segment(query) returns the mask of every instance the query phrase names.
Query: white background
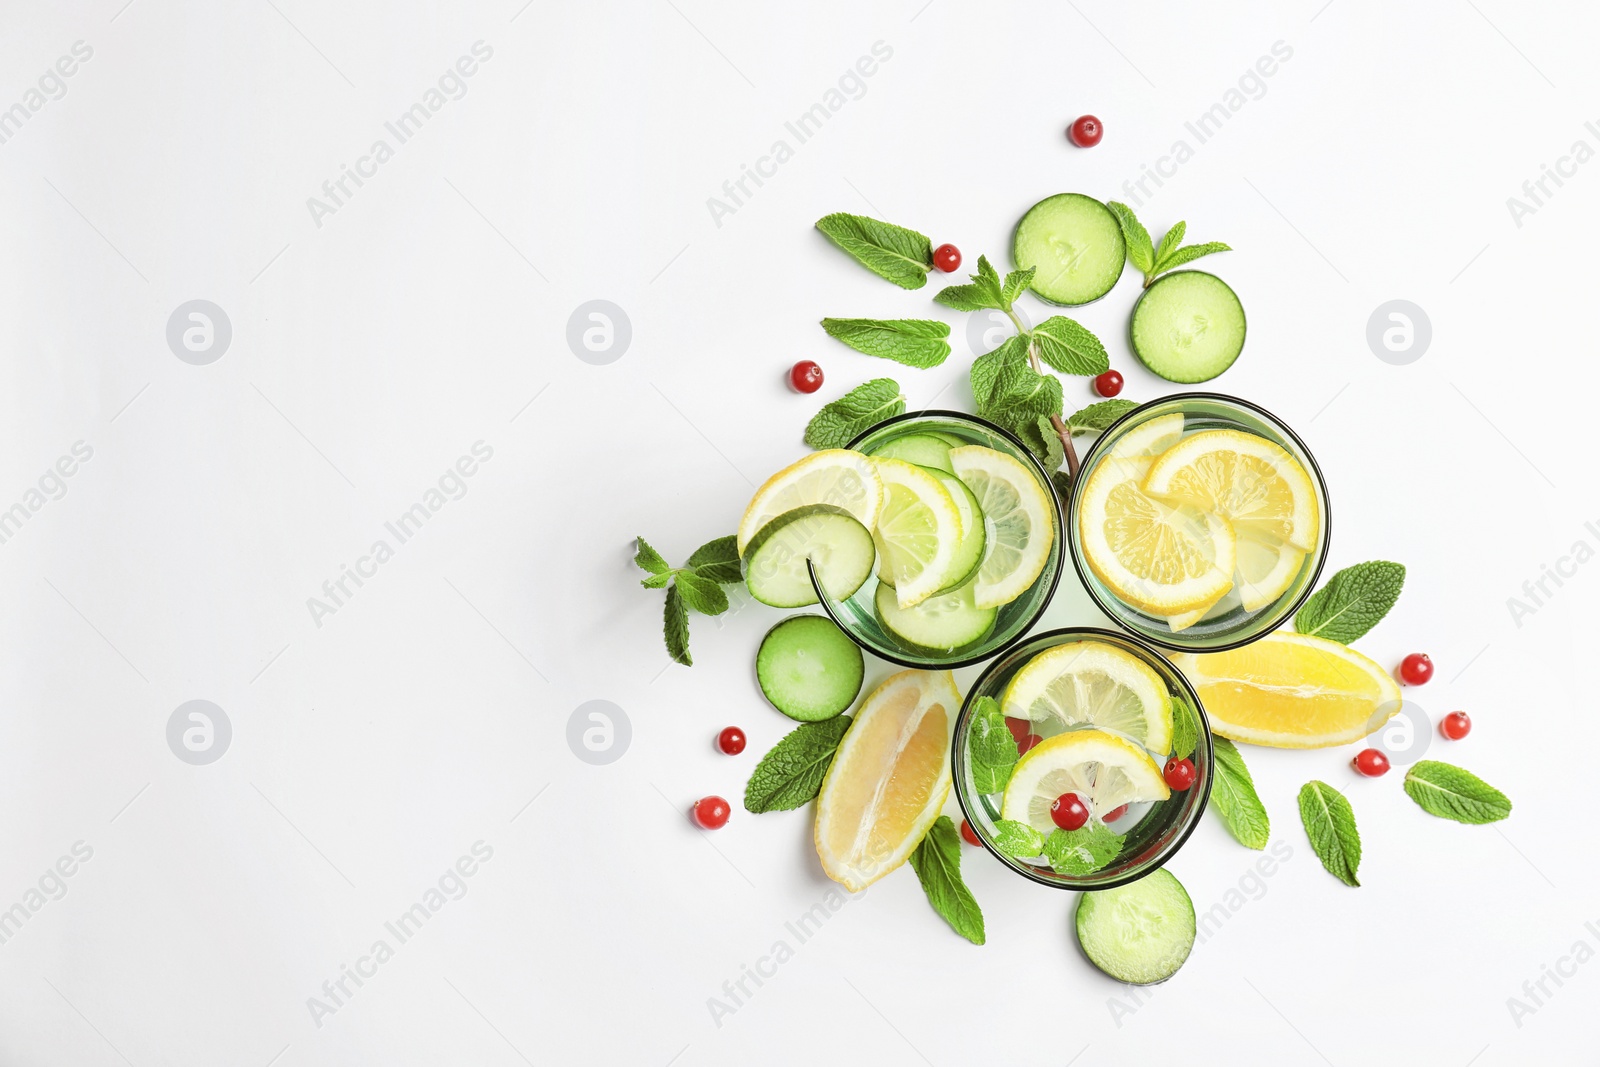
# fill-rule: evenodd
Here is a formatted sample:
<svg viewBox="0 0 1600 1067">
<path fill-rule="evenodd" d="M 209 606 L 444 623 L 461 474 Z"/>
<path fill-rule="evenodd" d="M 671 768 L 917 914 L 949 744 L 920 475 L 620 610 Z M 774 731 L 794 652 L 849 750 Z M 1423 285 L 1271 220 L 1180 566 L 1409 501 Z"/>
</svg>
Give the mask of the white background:
<svg viewBox="0 0 1600 1067">
<path fill-rule="evenodd" d="M 0 905 L 9 907 L 79 840 L 94 854 L 0 949 L 0 1063 L 92 1065 L 966 1063 L 1505 1064 L 1591 1060 L 1600 964 L 1586 963 L 1518 1019 L 1507 1005 L 1600 921 L 1590 823 L 1595 563 L 1517 624 L 1506 603 L 1600 521 L 1593 467 L 1593 246 L 1600 164 L 1589 164 L 1516 226 L 1505 202 L 1600 119 L 1593 10 L 1478 0 L 1207 5 L 672 2 L 407 4 L 144 0 L 37 6 L 9 0 L 0 19 L 0 108 L 17 101 L 79 39 L 94 55 L 0 150 L 0 507 L 10 506 L 80 439 L 94 455 L 0 550 Z M 1470 828 L 1424 815 L 1389 778 L 1356 780 L 1346 751 L 1245 751 L 1289 861 L 1142 1004 L 1083 961 L 1068 930 L 1074 897 L 1025 882 L 969 848 L 965 873 L 987 916 L 988 945 L 967 945 L 929 909 L 909 868 L 852 900 L 803 946 L 784 927 L 828 893 L 810 844 L 810 812 L 747 816 L 705 836 L 684 815 L 707 792 L 738 800 L 753 764 L 790 726 L 755 691 L 750 661 L 775 612 L 746 603 L 725 620 L 693 619 L 694 668 L 668 664 L 660 636 L 661 594 L 638 588 L 630 539 L 642 534 L 674 561 L 734 526 L 754 483 L 802 454 L 801 429 L 820 404 L 870 376 L 896 376 L 914 404 L 969 405 L 965 318 L 872 277 L 810 228 L 832 210 L 883 216 L 1006 265 L 1009 228 L 1034 200 L 1067 189 L 1111 199 L 1182 137 L 1196 152 L 1139 210 L 1157 236 L 1174 220 L 1238 250 L 1207 262 L 1239 291 L 1251 323 L 1245 355 L 1215 386 L 1262 403 L 1305 435 L 1335 501 L 1331 568 L 1383 557 L 1410 567 L 1400 605 L 1359 647 L 1385 665 L 1426 649 L 1439 673 L 1416 697 L 1435 718 L 1459 706 L 1475 718 L 1471 738 L 1431 748 L 1506 790 L 1517 809 L 1502 825 Z M 481 439 L 494 456 L 353 598 L 317 625 L 306 603 Z M 395 157 L 318 227 L 306 205 L 480 39 L 494 55 Z M 318 1027 L 307 1004 L 480 839 L 494 852 L 454 899 Z M 828 123 L 719 227 L 705 205 L 880 40 L 894 53 Z M 956 351 L 942 368 L 912 372 L 843 349 L 815 326 L 822 315 L 948 319 Z M 1364 834 L 1361 889 L 1322 872 L 1298 823 L 1293 796 L 1312 777 L 1346 791 Z M 1203 911 L 1226 898 L 1257 861 L 1209 815 L 1172 866 Z M 1411 366 L 1382 364 L 1364 341 L 1368 314 L 1399 297 L 1431 316 L 1433 345 Z M 632 722 L 632 745 L 614 764 L 591 767 L 568 750 L 567 717 L 592 698 L 616 702 Z M 234 739 L 218 763 L 191 767 L 167 748 L 167 718 L 191 698 L 224 707 Z M 196 297 L 226 309 L 234 340 L 210 366 L 180 362 L 164 340 L 168 315 Z M 610 366 L 582 363 L 565 343 L 568 315 L 596 297 L 626 309 L 632 345 Z M 1138 281 L 1077 314 L 1105 340 L 1136 401 L 1173 390 L 1140 369 L 1123 340 Z M 1279 40 L 1294 54 L 1206 145 L 1184 130 Z M 719 1025 L 707 1002 L 783 938 L 795 955 Z M 1100 621 L 1069 572 L 1041 627 Z M 816 358 L 829 378 L 815 398 L 788 392 L 782 375 L 797 358 Z M 1074 150 L 1061 130 L 1083 111 L 1106 122 L 1100 147 Z M 751 735 L 741 758 L 712 752 L 714 732 L 735 723 Z"/>
</svg>

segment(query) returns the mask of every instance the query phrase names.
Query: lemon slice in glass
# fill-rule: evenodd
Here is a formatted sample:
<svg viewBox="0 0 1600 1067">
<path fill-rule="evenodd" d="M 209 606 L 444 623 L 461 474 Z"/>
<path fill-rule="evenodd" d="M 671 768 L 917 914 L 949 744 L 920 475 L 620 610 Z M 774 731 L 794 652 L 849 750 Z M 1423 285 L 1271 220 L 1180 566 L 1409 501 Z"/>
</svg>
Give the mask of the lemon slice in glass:
<svg viewBox="0 0 1600 1067">
<path fill-rule="evenodd" d="M 1171 794 L 1160 769 L 1149 755 L 1128 740 L 1098 729 L 1077 729 L 1041 741 L 1017 762 L 1002 798 L 1002 818 L 1024 822 L 1046 836 L 1057 828 L 1050 813 L 1052 803 L 1067 792 L 1077 793 L 1097 820 L 1123 804 L 1166 800 Z"/>
<path fill-rule="evenodd" d="M 874 460 L 885 497 L 872 533 L 879 553 L 879 576 L 894 587 L 897 603 L 902 609 L 914 607 L 945 587 L 946 581 L 956 563 L 963 534 L 960 512 L 948 489 L 932 471 L 902 460 L 880 457 Z"/>
<path fill-rule="evenodd" d="M 1152 752 L 1167 753 L 1171 743 L 1171 711 L 1165 686 L 1154 670 L 1131 654 L 1111 644 L 1098 641 L 1084 641 L 1059 646 L 1034 657 L 1013 678 L 1004 691 L 1001 702 L 1005 715 L 1038 723 L 1053 723 L 1058 730 L 1078 726 L 1092 726 L 1122 734 Z"/>
<path fill-rule="evenodd" d="M 949 457 L 954 473 L 976 496 L 985 524 L 986 540 L 984 557 L 978 568 L 974 593 L 977 608 L 997 608 L 1022 596 L 1045 569 L 1054 541 L 1054 514 L 1058 505 L 1053 496 L 1045 492 L 1031 471 L 1015 458 L 985 446 L 965 446 L 951 449 Z"/>
<path fill-rule="evenodd" d="M 1321 516 L 1316 490 L 1305 468 L 1284 448 L 1262 437 L 1234 430 L 1207 430 L 1187 437 L 1154 459 L 1142 489 L 1149 495 L 1174 503 L 1186 504 L 1229 520 L 1236 534 L 1281 542 L 1303 552 L 1313 552 L 1320 536 Z"/>
<path fill-rule="evenodd" d="M 740 522 L 735 543 L 742 556 L 751 539 L 774 518 L 799 508 L 820 504 L 830 505 L 844 510 L 870 530 L 876 521 L 883 495 L 874 461 L 859 453 L 842 448 L 815 452 L 775 474 L 756 491 Z"/>
<path fill-rule="evenodd" d="M 1178 443 L 1183 434 L 1184 416 L 1180 411 L 1151 419 L 1138 425 L 1123 435 L 1111 449 L 1109 455 L 1116 458 L 1155 457 Z"/>
</svg>

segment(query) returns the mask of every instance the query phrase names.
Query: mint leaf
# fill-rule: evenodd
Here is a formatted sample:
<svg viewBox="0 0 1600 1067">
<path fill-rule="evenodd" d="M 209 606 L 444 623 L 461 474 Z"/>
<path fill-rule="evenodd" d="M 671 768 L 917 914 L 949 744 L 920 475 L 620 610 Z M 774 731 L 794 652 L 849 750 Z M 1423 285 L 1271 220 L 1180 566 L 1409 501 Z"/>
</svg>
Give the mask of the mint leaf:
<svg viewBox="0 0 1600 1067">
<path fill-rule="evenodd" d="M 1485 824 L 1508 818 L 1512 808 L 1511 801 L 1502 793 L 1470 772 L 1452 765 L 1432 760 L 1420 760 L 1407 771 L 1403 786 L 1406 793 L 1429 814 L 1467 824 Z"/>
<path fill-rule="evenodd" d="M 733 584 L 743 582 L 743 577 L 734 534 L 705 543 L 689 557 L 686 565 L 698 576 L 720 584 Z"/>
<path fill-rule="evenodd" d="M 1270 833 L 1270 821 L 1256 791 L 1250 774 L 1236 746 L 1225 738 L 1213 737 L 1214 754 L 1211 805 L 1222 818 L 1230 834 L 1244 846 L 1258 850 L 1265 849 Z"/>
<path fill-rule="evenodd" d="M 1071 478 L 1068 472 L 1064 470 L 1056 470 L 1051 473 L 1051 480 L 1058 496 L 1064 505 L 1070 499 L 1071 493 Z"/>
<path fill-rule="evenodd" d="M 660 575 L 667 574 L 672 569 L 660 554 L 641 537 L 636 537 L 636 553 L 634 561 L 638 566 L 653 575 Z"/>
<path fill-rule="evenodd" d="M 859 433 L 880 422 L 903 413 L 906 408 L 905 399 L 895 381 L 883 377 L 866 382 L 826 406 L 807 424 L 804 441 L 814 449 L 842 448 Z"/>
<path fill-rule="evenodd" d="M 1357 876 L 1361 850 L 1360 840 L 1352 809 L 1345 797 L 1326 783 L 1314 780 L 1302 787 L 1298 799 L 1301 818 L 1313 849 L 1327 871 L 1349 886 L 1360 886 Z"/>
<path fill-rule="evenodd" d="M 1002 819 L 996 822 L 993 836 L 995 847 L 1005 855 L 1019 859 L 1031 859 L 1039 856 L 1043 853 L 1045 843 L 1043 835 L 1029 824 L 1019 821 Z"/>
<path fill-rule="evenodd" d="M 1160 264 L 1178 248 L 1186 231 L 1186 222 L 1180 221 L 1173 225 L 1162 239 L 1154 254 L 1155 270 L 1160 271 Z"/>
<path fill-rule="evenodd" d="M 1025 363 L 1003 363 L 992 387 L 988 403 L 980 408 L 979 415 L 1016 432 L 1019 425 L 1033 430 L 1036 418 L 1061 414 L 1062 388 L 1060 380 L 1051 375 L 1039 375 Z"/>
<path fill-rule="evenodd" d="M 984 256 L 980 256 L 978 262 L 978 273 L 971 275 L 971 284 L 948 286 L 933 297 L 936 302 L 957 310 L 968 311 L 988 309 L 1009 310 L 1010 302 L 1005 295 L 1005 288 L 997 273 Z"/>
<path fill-rule="evenodd" d="M 1006 275 L 1002 289 L 1003 310 L 1009 310 L 1017 297 L 1025 291 L 1031 283 L 1035 275 L 1036 268 L 1030 268 L 1014 270 Z"/>
<path fill-rule="evenodd" d="M 1043 452 L 1035 451 L 1048 471 L 1058 471 L 1065 462 L 1065 454 L 1061 439 L 1050 419 L 1044 415 L 1035 420 L 1036 435 L 1042 440 Z M 1024 440 L 1032 446 L 1032 437 Z"/>
<path fill-rule="evenodd" d="M 950 352 L 950 347 L 944 339 L 949 336 L 949 326 L 941 321 L 912 319 L 888 320 L 824 318 L 820 323 L 829 335 L 858 351 L 915 367 L 928 368 L 942 364 Z"/>
<path fill-rule="evenodd" d="M 1209 242 L 1204 244 L 1182 247 L 1156 265 L 1151 277 L 1174 269 L 1204 256 L 1220 252 L 1231 251 L 1231 247 L 1221 242 Z"/>
<path fill-rule="evenodd" d="M 1059 372 L 1078 375 L 1099 375 L 1109 368 L 1108 354 L 1100 341 L 1091 331 L 1066 316 L 1054 316 L 1037 325 L 1031 332 L 1036 352 L 1045 363 Z"/>
<path fill-rule="evenodd" d="M 1112 211 L 1122 230 L 1128 250 L 1129 261 L 1144 274 L 1148 275 L 1155 263 L 1154 253 L 1149 235 L 1130 208 L 1118 202 L 1107 202 L 1106 206 Z"/>
<path fill-rule="evenodd" d="M 1405 566 L 1387 561 L 1370 561 L 1345 568 L 1336 573 L 1323 587 L 1310 597 L 1294 618 L 1295 629 L 1300 633 L 1348 644 L 1367 633 L 1391 610 L 1402 590 L 1405 576 Z"/>
<path fill-rule="evenodd" d="M 992 697 L 985 696 L 976 701 L 968 729 L 968 756 L 977 791 L 985 795 L 1003 792 L 1018 759 L 1018 748 L 999 705 Z"/>
<path fill-rule="evenodd" d="M 692 666 L 693 662 L 688 647 L 689 638 L 687 614 L 687 608 L 676 584 L 667 589 L 664 610 L 664 633 L 665 643 L 670 656 L 675 661 L 686 666 Z"/>
<path fill-rule="evenodd" d="M 1013 365 L 1026 365 L 1026 338 L 1016 334 L 994 350 L 975 359 L 970 370 L 970 383 L 979 413 L 986 409 L 995 384 L 1003 368 Z"/>
<path fill-rule="evenodd" d="M 1185 699 L 1171 696 L 1169 703 L 1172 719 L 1172 758 L 1185 759 L 1191 757 L 1198 743 L 1198 718 Z"/>
<path fill-rule="evenodd" d="M 752 813 L 797 809 L 816 797 L 836 751 L 852 721 L 849 716 L 840 715 L 824 721 L 803 724 L 780 740 L 759 762 L 748 781 L 744 799 L 745 809 Z"/>
<path fill-rule="evenodd" d="M 985 944 L 984 922 L 980 907 L 960 877 L 960 840 L 952 820 L 946 816 L 940 816 L 910 857 L 910 862 L 932 907 L 960 935 L 976 945 Z"/>
<path fill-rule="evenodd" d="M 727 610 L 729 603 L 726 595 L 716 582 L 687 570 L 679 570 L 673 588 L 679 595 L 687 607 L 702 615 L 715 616 Z"/>
<path fill-rule="evenodd" d="M 1120 853 L 1125 838 L 1098 822 L 1092 821 L 1080 829 L 1071 831 L 1056 829 L 1044 841 L 1044 853 L 1050 865 L 1058 874 L 1081 876 L 1089 874 L 1106 866 Z"/>
<path fill-rule="evenodd" d="M 905 289 L 923 288 L 932 265 L 932 248 L 930 239 L 915 231 L 870 218 L 835 212 L 818 220 L 815 226 L 835 244 L 871 271 Z"/>
<path fill-rule="evenodd" d="M 1125 414 L 1137 406 L 1134 402 L 1123 399 L 1108 399 L 1084 407 L 1065 420 L 1074 435 L 1093 432 L 1102 432 L 1107 429 Z"/>
</svg>

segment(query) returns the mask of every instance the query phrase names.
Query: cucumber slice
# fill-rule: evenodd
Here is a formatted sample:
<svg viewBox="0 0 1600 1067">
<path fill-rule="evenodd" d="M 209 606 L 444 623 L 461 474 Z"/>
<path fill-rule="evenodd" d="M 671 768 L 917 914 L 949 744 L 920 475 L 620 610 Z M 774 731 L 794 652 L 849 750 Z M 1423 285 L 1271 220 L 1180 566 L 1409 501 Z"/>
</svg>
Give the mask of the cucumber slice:
<svg viewBox="0 0 1600 1067">
<path fill-rule="evenodd" d="M 913 434 L 887 442 L 871 454 L 877 457 L 898 458 L 918 465 L 940 471 L 948 472 L 952 470 L 949 459 L 949 453 L 952 445 L 931 434 Z"/>
<path fill-rule="evenodd" d="M 1219 278 L 1203 271 L 1181 271 L 1164 275 L 1143 292 L 1134 309 L 1130 329 L 1131 348 L 1148 369 L 1169 381 L 1187 384 L 1207 381 L 1226 371 L 1238 357 L 1245 342 L 1246 320 L 1242 305 L 1233 290 Z"/>
<path fill-rule="evenodd" d="M 806 564 L 808 558 L 815 561 L 824 588 L 834 599 L 844 599 L 854 594 L 872 572 L 876 552 L 871 533 L 849 513 L 834 506 L 818 504 L 787 511 L 768 523 L 748 543 L 743 558 L 746 583 L 750 594 L 761 603 L 783 608 L 804 606 L 818 602 Z"/>
<path fill-rule="evenodd" d="M 941 431 L 927 431 L 927 436 L 931 436 L 939 439 L 947 443 L 952 447 L 958 447 L 973 443 L 953 434 Z"/>
<path fill-rule="evenodd" d="M 1126 257 L 1126 245 L 1117 219 L 1102 202 L 1081 194 L 1063 192 L 1034 204 L 1018 223 L 1013 241 L 1013 260 L 1018 268 L 1036 268 L 1030 288 L 1045 301 L 1066 306 L 1082 305 L 1101 298 L 1114 287 L 1122 272 Z"/>
<path fill-rule="evenodd" d="M 827 616 L 801 615 L 782 620 L 766 634 L 756 657 L 757 680 L 764 695 L 781 713 L 801 722 L 815 722 L 835 717 L 851 705 L 861 689 L 864 673 L 864 660 L 860 648 Z"/>
<path fill-rule="evenodd" d="M 1192 901 L 1180 882 L 1165 869 L 1159 869 L 1137 881 L 1112 889 L 1083 893 L 1076 912 L 1075 927 L 1080 946 L 1092 963 L 1111 977 L 1129 984 L 1149 984 L 1164 981 L 1178 971 L 1189 955 L 1196 936 L 1196 920 Z"/>
<path fill-rule="evenodd" d="M 975 583 L 970 582 L 948 593 L 937 594 L 913 608 L 900 609 L 892 587 L 880 584 L 875 595 L 875 607 L 879 620 L 887 631 L 915 648 L 939 652 L 947 652 L 978 641 L 990 632 L 998 614 L 998 608 L 977 608 L 974 599 Z"/>
</svg>

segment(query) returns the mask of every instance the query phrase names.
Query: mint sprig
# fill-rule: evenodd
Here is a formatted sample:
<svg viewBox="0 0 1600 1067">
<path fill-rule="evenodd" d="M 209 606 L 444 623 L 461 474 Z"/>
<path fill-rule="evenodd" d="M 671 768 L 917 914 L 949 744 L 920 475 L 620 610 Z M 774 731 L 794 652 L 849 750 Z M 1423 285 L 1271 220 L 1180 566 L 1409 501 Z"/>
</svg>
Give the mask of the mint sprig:
<svg viewBox="0 0 1600 1067">
<path fill-rule="evenodd" d="M 1003 281 L 985 256 L 979 255 L 977 273 L 970 275 L 971 283 L 948 286 L 934 296 L 935 302 L 959 311 L 998 310 L 1010 313 L 1014 300 L 1030 285 L 1034 272 L 1033 268 L 1011 271 Z"/>
<path fill-rule="evenodd" d="M 1270 819 L 1255 789 L 1252 778 L 1238 749 L 1227 738 L 1213 737 L 1213 779 L 1211 806 L 1219 814 L 1230 834 L 1246 847 L 1258 850 L 1265 848 L 1270 836 Z"/>
<path fill-rule="evenodd" d="M 1406 571 L 1404 565 L 1386 561 L 1370 561 L 1345 568 L 1336 573 L 1323 587 L 1310 597 L 1295 616 L 1294 625 L 1299 633 L 1348 644 L 1366 634 L 1391 610 L 1402 590 Z"/>
<path fill-rule="evenodd" d="M 727 610 L 729 602 L 720 585 L 739 583 L 743 580 L 736 549 L 736 537 L 728 536 L 711 541 L 697 549 L 683 567 L 672 568 L 661 555 L 641 537 L 637 538 L 634 562 L 649 574 L 640 584 L 647 588 L 665 588 L 664 620 L 664 640 L 672 660 L 690 667 L 693 662 L 689 650 L 688 614 L 690 610 L 713 617 Z"/>
<path fill-rule="evenodd" d="M 927 275 L 933 266 L 931 240 L 924 235 L 909 229 L 863 216 L 835 212 L 818 220 L 815 225 L 832 242 L 872 272 L 906 289 L 917 289 L 925 286 Z"/>
<path fill-rule="evenodd" d="M 890 359 L 909 366 L 926 369 L 942 364 L 951 351 L 946 339 L 949 334 L 949 325 L 941 321 L 913 319 L 888 320 L 825 318 L 820 323 L 829 335 L 856 350 L 869 355 Z"/>
<path fill-rule="evenodd" d="M 1093 403 L 1079 410 L 1066 419 L 1069 431 L 1074 435 L 1103 432 L 1129 411 L 1137 406 L 1133 401 L 1117 398 Z"/>
<path fill-rule="evenodd" d="M 979 697 L 975 704 L 970 722 L 967 751 L 971 770 L 977 791 L 983 794 L 994 794 L 1004 791 L 1019 757 L 1017 745 L 998 703 L 993 697 Z"/>
<path fill-rule="evenodd" d="M 1208 242 L 1196 245 L 1180 246 L 1186 231 L 1186 222 L 1180 221 L 1170 228 L 1157 246 L 1152 246 L 1151 238 L 1132 210 L 1124 204 L 1112 201 L 1106 203 L 1121 227 L 1128 251 L 1129 262 L 1144 274 L 1143 287 L 1148 288 L 1158 276 L 1207 255 L 1231 250 L 1230 246 L 1221 242 Z"/>
<path fill-rule="evenodd" d="M 983 945 L 986 938 L 982 912 L 974 897 L 962 880 L 960 872 L 961 845 L 957 830 L 949 817 L 940 815 L 910 858 L 910 863 L 917 875 L 930 905 L 959 934 L 974 944 Z"/>
<path fill-rule="evenodd" d="M 906 411 L 906 400 L 895 380 L 880 377 L 862 384 L 840 398 L 824 406 L 808 424 L 805 433 L 805 443 L 815 449 L 843 448 L 858 434 L 876 424 Z"/>
<path fill-rule="evenodd" d="M 1121 852 L 1125 838 L 1096 820 L 1076 830 L 1055 829 L 1044 841 L 1044 853 L 1051 867 L 1060 875 L 1083 876 L 1105 867 Z"/>
<path fill-rule="evenodd" d="M 1352 809 L 1345 797 L 1326 783 L 1314 780 L 1303 786 L 1298 797 L 1300 815 L 1313 850 L 1326 870 L 1348 886 L 1360 886 L 1357 875 L 1361 854 L 1361 843 Z"/>
<path fill-rule="evenodd" d="M 745 809 L 752 813 L 797 809 L 816 797 L 837 749 L 852 722 L 849 716 L 840 715 L 830 719 L 801 725 L 783 738 L 759 761 L 747 784 L 744 799 Z"/>
<path fill-rule="evenodd" d="M 1421 760 L 1407 771 L 1403 785 L 1405 792 L 1425 811 L 1435 816 L 1473 825 L 1487 824 L 1507 818 L 1512 810 L 1512 802 L 1504 794 L 1465 769 L 1437 761 Z"/>
</svg>

